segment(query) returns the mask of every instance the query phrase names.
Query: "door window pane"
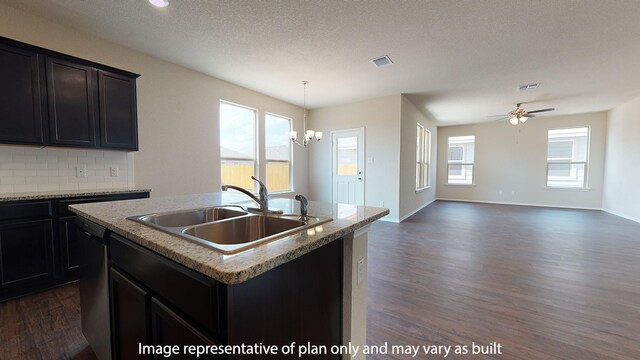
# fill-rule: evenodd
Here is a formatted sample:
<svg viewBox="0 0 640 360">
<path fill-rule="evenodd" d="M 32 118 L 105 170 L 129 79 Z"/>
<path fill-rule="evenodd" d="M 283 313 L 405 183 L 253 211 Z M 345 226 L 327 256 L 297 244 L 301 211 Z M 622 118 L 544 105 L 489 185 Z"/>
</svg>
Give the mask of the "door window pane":
<svg viewBox="0 0 640 360">
<path fill-rule="evenodd" d="M 357 137 L 345 137 L 337 139 L 337 167 L 336 171 L 337 175 L 342 175 L 353 176 L 357 175 L 358 170 L 357 165 L 358 158 L 357 153 Z"/>
</svg>

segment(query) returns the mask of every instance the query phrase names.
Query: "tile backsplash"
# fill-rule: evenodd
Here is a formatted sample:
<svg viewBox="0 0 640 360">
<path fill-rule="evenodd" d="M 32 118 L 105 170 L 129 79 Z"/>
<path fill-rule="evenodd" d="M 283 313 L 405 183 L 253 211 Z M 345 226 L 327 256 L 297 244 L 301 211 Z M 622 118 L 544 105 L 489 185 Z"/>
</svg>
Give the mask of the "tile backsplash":
<svg viewBox="0 0 640 360">
<path fill-rule="evenodd" d="M 0 193 L 8 193 L 42 191 L 96 189 L 134 187 L 134 174 L 133 153 L 89 149 L 41 148 L 22 146 L 9 146 L 1 145 L 0 150 Z M 76 167 L 86 167 L 86 177 L 76 177 Z M 117 168 L 116 173 L 112 174 L 112 168 Z"/>
</svg>

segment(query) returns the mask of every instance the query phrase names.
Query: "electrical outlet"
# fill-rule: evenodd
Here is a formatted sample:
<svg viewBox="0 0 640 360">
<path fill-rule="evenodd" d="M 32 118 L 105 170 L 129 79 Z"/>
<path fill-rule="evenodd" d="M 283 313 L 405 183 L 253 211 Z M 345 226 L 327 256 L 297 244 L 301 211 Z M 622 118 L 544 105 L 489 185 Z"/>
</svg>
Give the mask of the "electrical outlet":
<svg viewBox="0 0 640 360">
<path fill-rule="evenodd" d="M 361 284 L 364 279 L 364 270 L 365 272 L 364 258 L 358 260 L 357 267 L 357 283 L 358 285 Z"/>
<path fill-rule="evenodd" d="M 117 167 L 110 167 L 110 176 L 113 177 L 118 177 L 119 175 L 119 168 Z"/>
<path fill-rule="evenodd" d="M 87 174 L 87 172 L 86 165 L 78 165 L 80 166 L 76 166 L 76 177 L 79 178 L 86 178 Z"/>
</svg>

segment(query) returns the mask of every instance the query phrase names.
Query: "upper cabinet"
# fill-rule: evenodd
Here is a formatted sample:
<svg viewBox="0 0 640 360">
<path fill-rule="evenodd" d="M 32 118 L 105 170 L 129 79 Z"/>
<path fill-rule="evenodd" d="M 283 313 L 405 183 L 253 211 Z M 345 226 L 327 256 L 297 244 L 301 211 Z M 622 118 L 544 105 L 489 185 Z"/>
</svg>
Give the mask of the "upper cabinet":
<svg viewBox="0 0 640 360">
<path fill-rule="evenodd" d="M 97 147 L 96 105 L 95 98 L 97 93 L 96 78 L 96 72 L 94 68 L 50 57 L 46 57 L 46 82 L 47 86 L 50 144 L 55 145 L 86 147 Z"/>
<path fill-rule="evenodd" d="M 45 144 L 42 110 L 40 57 L 37 53 L 11 47 L 0 43 L 0 143 L 10 143 Z"/>
<path fill-rule="evenodd" d="M 98 74 L 99 96 L 101 147 L 106 148 L 138 150 L 137 131 L 136 92 L 135 79 L 99 69 Z"/>
<path fill-rule="evenodd" d="M 113 149 L 133 151 L 138 150 L 136 87 L 136 79 L 139 75 L 39 48 L 0 37 L 0 143 L 6 143 Z"/>
</svg>

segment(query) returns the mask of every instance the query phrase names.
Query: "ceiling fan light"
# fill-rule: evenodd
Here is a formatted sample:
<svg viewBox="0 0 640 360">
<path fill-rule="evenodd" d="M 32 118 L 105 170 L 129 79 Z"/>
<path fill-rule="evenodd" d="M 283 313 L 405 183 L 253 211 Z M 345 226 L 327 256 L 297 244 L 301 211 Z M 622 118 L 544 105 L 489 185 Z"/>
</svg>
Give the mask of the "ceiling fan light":
<svg viewBox="0 0 640 360">
<path fill-rule="evenodd" d="M 513 125 L 518 125 L 518 119 L 517 117 L 513 117 L 511 118 L 510 118 L 509 122 Z"/>
<path fill-rule="evenodd" d="M 519 118 L 520 122 L 524 124 L 528 119 L 528 117 L 524 116 L 522 116 Z"/>
</svg>

